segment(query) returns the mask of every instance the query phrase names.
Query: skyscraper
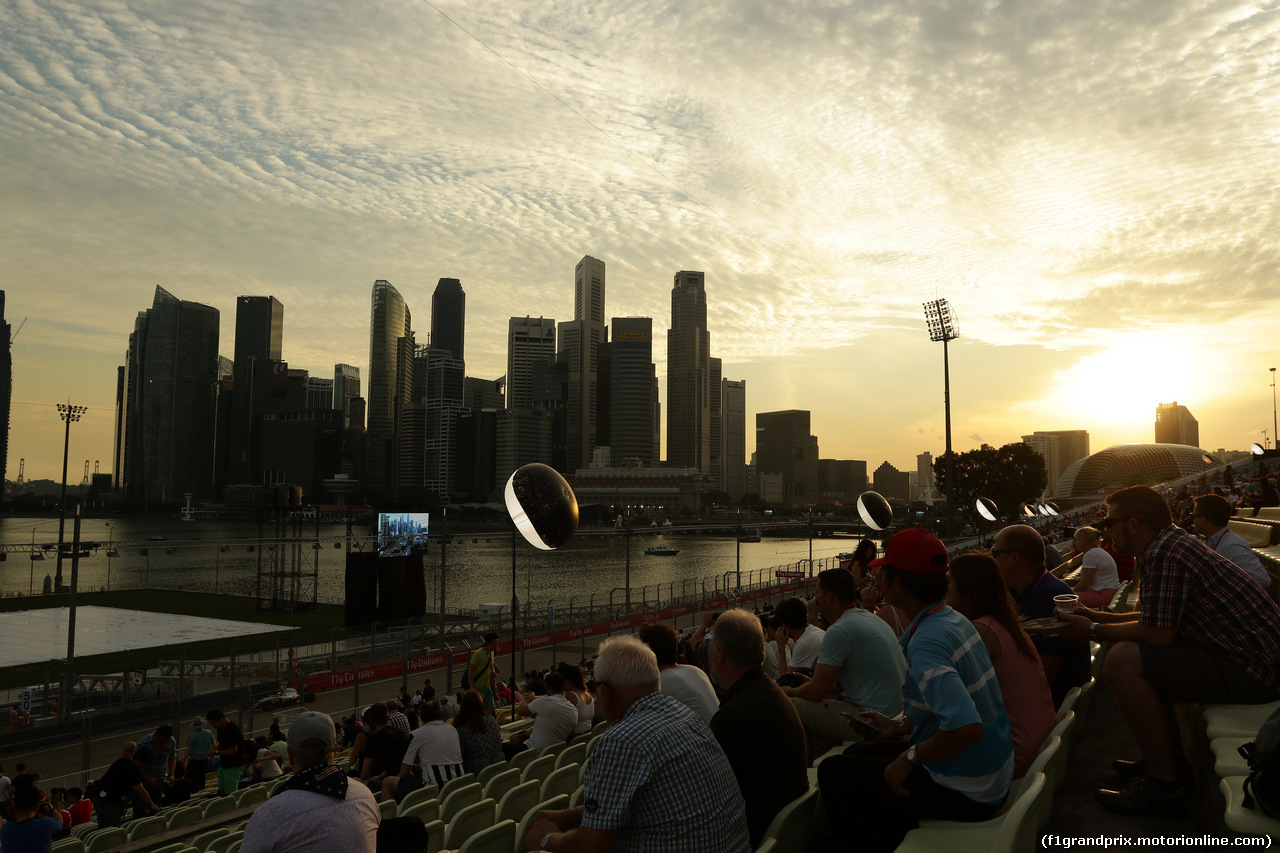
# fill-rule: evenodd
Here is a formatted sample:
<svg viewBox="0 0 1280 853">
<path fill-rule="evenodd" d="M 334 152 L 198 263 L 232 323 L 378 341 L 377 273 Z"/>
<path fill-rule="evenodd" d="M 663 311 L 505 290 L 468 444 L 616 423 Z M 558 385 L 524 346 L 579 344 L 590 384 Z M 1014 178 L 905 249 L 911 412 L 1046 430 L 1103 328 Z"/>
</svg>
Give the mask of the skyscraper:
<svg viewBox="0 0 1280 853">
<path fill-rule="evenodd" d="M 656 370 L 652 354 L 652 317 L 614 317 L 611 323 L 612 342 L 608 343 L 610 372 L 609 441 L 613 463 L 619 466 L 624 459 L 639 459 L 643 465 L 650 466 L 660 460 L 660 447 L 655 444 L 653 431 L 655 390 L 657 385 Z"/>
<path fill-rule="evenodd" d="M 455 359 L 464 360 L 465 322 L 465 293 L 459 280 L 448 278 L 440 278 L 432 297 L 431 312 L 431 331 L 430 348 L 448 351 Z"/>
<path fill-rule="evenodd" d="M 423 435 L 424 463 L 421 484 L 432 494 L 446 501 L 456 492 L 458 453 L 458 420 L 464 408 L 465 366 L 462 360 L 451 356 L 449 351 L 432 347 L 424 350 L 420 348 L 415 370 L 415 384 L 420 373 L 424 394 L 423 401 L 425 416 Z"/>
<path fill-rule="evenodd" d="M 604 262 L 590 256 L 584 256 L 575 267 L 575 312 L 573 321 L 561 324 L 560 358 L 569 365 L 569 394 L 567 420 L 567 464 L 570 471 L 587 466 L 597 438 L 597 414 L 598 346 L 606 340 L 605 313 L 606 279 Z"/>
<path fill-rule="evenodd" d="M 722 483 L 718 488 L 728 494 L 733 501 L 738 501 L 747 493 L 746 476 L 746 381 L 722 379 L 721 403 L 722 413 L 723 449 L 721 460 L 722 472 Z"/>
<path fill-rule="evenodd" d="M 217 379 L 219 312 L 210 306 L 180 300 L 157 285 L 151 309 L 139 313 L 130 340 L 124 374 L 126 389 L 117 401 L 127 409 L 119 420 L 123 425 L 123 487 L 130 503 L 148 505 L 179 502 L 186 491 L 202 498 L 212 497 L 215 417 L 214 390 Z"/>
<path fill-rule="evenodd" d="M 0 420 L 0 483 L 0 499 L 3 499 L 3 489 L 7 471 L 7 455 L 10 424 L 12 387 L 11 326 L 5 319 L 5 291 L 0 290 L 0 334 L 3 334 L 3 341 L 0 347 Z"/>
<path fill-rule="evenodd" d="M 279 407 L 273 405 L 276 386 L 275 367 L 282 360 L 283 306 L 274 296 L 242 296 L 237 299 L 234 352 L 227 438 L 229 446 L 224 457 L 229 470 L 218 476 L 218 482 L 255 483 L 260 480 L 261 460 L 259 454 L 262 415 Z"/>
<path fill-rule="evenodd" d="M 759 475 L 779 474 L 783 476 L 782 499 L 796 501 L 816 496 L 819 490 L 818 469 L 819 456 L 817 437 L 810 435 L 810 412 L 806 410 L 786 410 L 756 414 L 756 464 Z"/>
<path fill-rule="evenodd" d="M 705 474 L 711 473 L 711 407 L 709 338 L 704 273 L 696 271 L 680 271 L 675 274 L 672 295 L 671 327 L 668 332 L 667 351 L 667 461 L 676 467 L 697 468 Z"/>
<path fill-rule="evenodd" d="M 386 279 L 374 282 L 371 299 L 370 361 L 366 407 L 367 441 L 366 454 L 366 474 L 370 494 L 381 496 L 392 492 L 392 465 L 400 389 L 404 374 L 401 358 L 401 340 L 411 334 L 411 314 L 399 292 Z"/>
<path fill-rule="evenodd" d="M 1057 482 L 1063 471 L 1074 462 L 1089 455 L 1089 433 L 1085 430 L 1060 430 L 1058 431 L 1035 431 L 1032 435 L 1022 435 L 1022 442 L 1040 454 L 1044 460 L 1048 479 L 1047 490 L 1051 494 L 1056 490 Z"/>
<path fill-rule="evenodd" d="M 506 390 L 506 408 L 511 409 L 531 406 L 532 397 L 532 375 L 534 366 L 546 364 L 556 359 L 556 320 L 548 318 L 531 318 L 527 316 L 509 318 Z"/>
<path fill-rule="evenodd" d="M 353 401 L 361 396 L 360 377 L 359 367 L 340 363 L 334 365 L 333 398 L 333 408 L 343 412 L 343 428 L 349 428 L 351 424 L 351 409 Z"/>
<path fill-rule="evenodd" d="M 1158 404 L 1155 425 L 1155 443 L 1178 444 L 1199 447 L 1198 422 L 1188 409 L 1175 401 L 1169 404 Z"/>
</svg>

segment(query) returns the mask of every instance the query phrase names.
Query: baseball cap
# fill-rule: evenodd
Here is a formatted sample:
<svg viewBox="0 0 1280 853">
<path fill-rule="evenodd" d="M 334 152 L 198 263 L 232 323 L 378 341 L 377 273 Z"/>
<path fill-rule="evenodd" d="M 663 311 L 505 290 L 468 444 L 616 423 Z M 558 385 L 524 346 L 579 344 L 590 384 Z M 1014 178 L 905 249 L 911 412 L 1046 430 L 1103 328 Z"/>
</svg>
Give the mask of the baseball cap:
<svg viewBox="0 0 1280 853">
<path fill-rule="evenodd" d="M 302 751 L 304 743 L 313 740 L 319 740 L 324 742 L 330 752 L 335 748 L 336 732 L 332 718 L 327 715 L 315 712 L 304 712 L 293 718 L 287 733 L 287 746 L 296 752 Z"/>
<path fill-rule="evenodd" d="M 888 566 L 900 571 L 919 573 L 945 573 L 948 569 L 948 556 L 946 547 L 936 536 L 921 528 L 913 528 L 901 531 L 893 536 L 886 545 L 884 557 L 872 561 L 868 567 Z"/>
</svg>

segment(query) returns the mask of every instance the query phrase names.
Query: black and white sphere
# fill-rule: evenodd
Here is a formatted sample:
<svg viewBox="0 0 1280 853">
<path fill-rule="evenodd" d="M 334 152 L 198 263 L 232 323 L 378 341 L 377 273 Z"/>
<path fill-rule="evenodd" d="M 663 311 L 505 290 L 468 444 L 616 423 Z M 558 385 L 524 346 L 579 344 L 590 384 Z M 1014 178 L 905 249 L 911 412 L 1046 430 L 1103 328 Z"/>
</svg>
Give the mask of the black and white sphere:
<svg viewBox="0 0 1280 853">
<path fill-rule="evenodd" d="M 980 516 L 984 519 L 990 522 L 996 522 L 998 509 L 994 501 L 988 498 L 979 497 L 976 501 L 976 508 Z"/>
<path fill-rule="evenodd" d="M 1024 504 L 1022 507 L 1022 514 L 1027 517 L 1033 517 L 1037 514 L 1035 509 L 1029 504 Z"/>
<path fill-rule="evenodd" d="M 554 550 L 567 542 L 574 534 L 580 518 L 577 500 L 570 486 L 561 474 L 545 464 L 532 463 L 515 470 L 505 486 L 505 502 L 509 513 L 517 528 L 529 543 L 542 550 Z"/>
<path fill-rule="evenodd" d="M 858 513 L 865 524 L 874 530 L 880 531 L 889 527 L 892 521 L 893 513 L 892 508 L 884 497 L 874 491 L 867 491 L 860 495 L 857 502 Z"/>
</svg>

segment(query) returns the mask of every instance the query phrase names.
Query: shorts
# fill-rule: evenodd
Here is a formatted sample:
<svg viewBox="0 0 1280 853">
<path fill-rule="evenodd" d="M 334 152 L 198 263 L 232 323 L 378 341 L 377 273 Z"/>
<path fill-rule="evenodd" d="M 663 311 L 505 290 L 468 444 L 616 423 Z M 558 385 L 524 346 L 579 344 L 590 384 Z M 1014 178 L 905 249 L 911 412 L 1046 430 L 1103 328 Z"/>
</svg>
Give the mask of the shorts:
<svg viewBox="0 0 1280 853">
<path fill-rule="evenodd" d="M 811 736 L 827 740 L 838 741 L 861 740 L 863 736 L 840 714 L 854 712 L 854 707 L 843 700 L 830 698 L 819 701 L 797 698 L 792 699 L 804 729 Z"/>
<path fill-rule="evenodd" d="M 1154 688 L 1161 699 L 1167 702 L 1262 704 L 1280 699 L 1280 690 L 1265 686 L 1250 674 L 1233 658 L 1224 653 L 1181 639 L 1168 646 L 1138 643 L 1145 678 Z"/>
<path fill-rule="evenodd" d="M 495 698 L 490 684 L 475 688 L 481 695 L 485 709 L 492 710 L 495 706 Z"/>
</svg>

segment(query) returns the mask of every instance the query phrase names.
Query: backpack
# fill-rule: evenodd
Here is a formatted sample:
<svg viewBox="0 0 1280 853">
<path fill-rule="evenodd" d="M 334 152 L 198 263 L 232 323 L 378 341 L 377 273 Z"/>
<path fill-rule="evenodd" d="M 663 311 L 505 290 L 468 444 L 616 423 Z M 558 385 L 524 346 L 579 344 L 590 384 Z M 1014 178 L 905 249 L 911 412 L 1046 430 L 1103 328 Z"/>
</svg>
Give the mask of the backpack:
<svg viewBox="0 0 1280 853">
<path fill-rule="evenodd" d="M 1280 708 L 1271 713 L 1261 726 L 1255 740 L 1238 748 L 1238 752 L 1247 762 L 1251 772 L 1244 782 L 1244 807 L 1257 810 L 1274 819 L 1280 819 Z"/>
</svg>

